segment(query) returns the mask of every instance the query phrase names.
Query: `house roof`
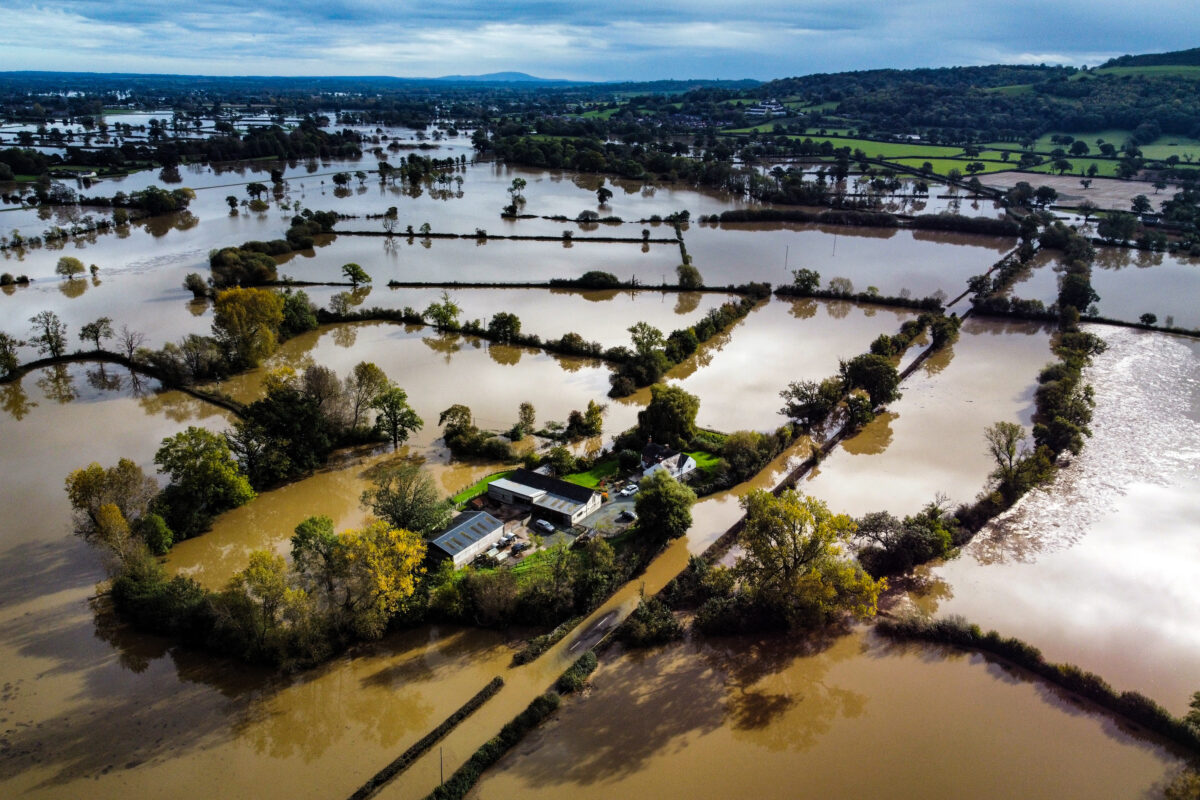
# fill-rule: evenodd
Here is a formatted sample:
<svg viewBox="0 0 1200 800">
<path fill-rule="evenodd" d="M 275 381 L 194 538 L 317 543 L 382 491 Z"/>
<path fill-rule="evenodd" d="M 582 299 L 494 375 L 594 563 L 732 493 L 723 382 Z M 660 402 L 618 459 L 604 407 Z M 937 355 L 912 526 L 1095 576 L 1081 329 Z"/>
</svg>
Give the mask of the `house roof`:
<svg viewBox="0 0 1200 800">
<path fill-rule="evenodd" d="M 433 539 L 433 544 L 453 556 L 503 527 L 504 523 L 487 512 L 477 511 L 468 511 L 460 514 L 453 519 L 450 526 L 445 532 Z"/>
<path fill-rule="evenodd" d="M 661 462 L 680 453 L 671 448 L 654 442 L 649 442 L 644 448 L 641 454 L 642 463 L 647 465 Z"/>
<path fill-rule="evenodd" d="M 591 500 L 595 490 L 555 478 L 539 474 L 523 468 L 519 468 L 512 473 L 506 481 L 541 490 L 580 503 L 585 504 Z"/>
</svg>

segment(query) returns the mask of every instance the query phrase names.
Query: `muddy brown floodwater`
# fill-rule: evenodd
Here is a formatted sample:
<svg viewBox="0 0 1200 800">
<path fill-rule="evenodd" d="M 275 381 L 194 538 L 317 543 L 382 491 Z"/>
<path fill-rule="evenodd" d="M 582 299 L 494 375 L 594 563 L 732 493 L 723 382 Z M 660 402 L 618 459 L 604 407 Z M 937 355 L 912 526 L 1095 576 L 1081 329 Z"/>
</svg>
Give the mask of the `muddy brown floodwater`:
<svg viewBox="0 0 1200 800">
<path fill-rule="evenodd" d="M 1192 693 L 1200 689 L 1200 619 L 1189 611 L 1200 607 L 1200 588 L 1195 577 L 1200 541 L 1200 343 L 1181 337 L 1091 326 L 1109 345 L 1086 373 L 1097 391 L 1092 434 L 1082 454 L 1060 473 L 1050 487 L 1030 493 L 1016 508 L 983 530 L 959 558 L 931 571 L 934 596 L 916 600 L 919 606 L 938 615 L 960 614 L 979 624 L 1032 642 L 1052 660 L 1071 662 L 1101 675 L 1119 690 L 1140 690 L 1176 714 L 1186 713 Z"/>
<path fill-rule="evenodd" d="M 584 697 L 568 699 L 560 712 L 490 770 L 470 796 L 478 798 L 747 797 L 1038 798 L 1139 796 L 1180 764 L 1169 752 L 1124 731 L 1105 716 L 1079 707 L 1073 700 L 981 658 L 932 648 L 894 646 L 861 631 L 819 644 L 739 637 L 669 646 L 644 652 L 606 654 Z"/>
<path fill-rule="evenodd" d="M 7 797 L 255 796 L 289 798 L 346 796 L 499 674 L 505 688 L 381 794 L 421 798 L 438 783 L 441 756 L 452 771 L 634 607 L 641 592 L 655 593 L 739 517 L 737 498 L 751 487 L 771 487 L 810 451 L 800 440 L 753 480 L 697 504 L 693 529 L 531 666 L 511 668 L 512 643 L 493 632 L 430 625 L 386 638 L 299 676 L 276 677 L 128 631 L 92 601 L 105 573 L 99 555 L 74 536 L 62 479 L 74 468 L 128 456 L 149 470 L 160 439 L 193 424 L 219 431 L 231 424 L 227 414 L 184 394 L 134 387 L 123 369 L 76 363 L 0 386 L 0 576 L 0 795 Z M 606 657 L 590 695 L 572 702 L 483 781 L 480 796 L 798 796 L 1129 796 L 1143 791 L 1179 762 L 1040 685 L 1026 683 L 979 658 L 888 646 L 862 631 L 812 649 L 779 640 L 739 639 Z M 1169 373 L 1195 346 L 1158 338 L 1141 340 L 1110 369 L 1154 390 L 1143 397 L 1117 379 L 1115 398 L 1143 398 L 1109 440 L 1105 394 L 1097 411 L 1096 457 L 1153 470 L 1107 473 L 1087 485 L 1086 454 L 1077 484 L 1056 489 L 1046 510 L 1028 503 L 1034 531 L 1065 531 L 1064 516 L 1091 520 L 1056 546 L 1052 536 L 1004 538 L 939 570 L 941 613 L 962 611 L 1152 695 L 1177 711 L 1199 652 L 1196 633 L 1178 609 L 1193 606 L 1195 452 L 1185 420 L 1199 420 L 1195 375 Z M 190 213 L 147 220 L 122 233 L 76 238 L 62 247 L 3 251 L 3 271 L 34 276 L 34 286 L 0 293 L 0 330 L 27 339 L 27 318 L 46 308 L 63 316 L 74 348 L 79 326 L 103 314 L 143 332 L 152 346 L 209 329 L 211 310 L 180 287 L 187 272 L 206 274 L 210 248 L 281 237 L 296 206 L 366 215 L 397 206 L 399 224 L 462 232 L 642 236 L 638 219 L 688 208 L 694 217 L 745 205 L 720 193 L 618 180 L 606 210 L 631 222 L 587 230 L 571 222 L 498 219 L 513 177 L 527 179 L 525 213 L 571 216 L 594 208 L 599 177 L 477 163 L 453 174 L 464 179 L 410 193 L 369 181 L 337 193 L 329 175 L 365 165 L 365 160 L 287 164 L 284 206 L 230 215 L 224 198 L 267 174 L 252 167 L 184 170 L 182 185 L 198 188 Z M 211 532 L 176 546 L 167 567 L 220 587 L 256 547 L 285 551 L 294 524 L 310 514 L 330 514 L 340 529 L 363 521 L 358 497 L 374 470 L 400 457 L 422 460 L 447 495 L 504 465 L 452 459 L 438 442 L 437 413 L 456 402 L 471 406 L 481 427 L 505 429 L 528 399 L 543 423 L 607 398 L 608 365 L 401 325 L 364 323 L 329 327 L 288 342 L 265 368 L 322 363 L 345 375 L 359 360 L 375 361 L 408 392 L 426 426 L 394 455 L 385 446 L 340 454 L 327 469 L 218 518 Z M 1032 325 L 969 321 L 958 344 L 913 375 L 889 413 L 829 457 L 805 488 L 851 514 L 879 508 L 910 514 L 940 490 L 970 500 L 987 475 L 981 430 L 1000 418 L 1028 423 L 1033 378 L 1048 358 L 1049 332 Z M 692 226 L 684 232 L 690 253 L 709 284 L 789 280 L 787 269 L 806 267 L 887 293 L 954 294 L 1013 247 L 1012 241 L 934 233 L 797 226 Z M 721 429 L 777 427 L 778 391 L 792 380 L 824 377 L 882 332 L 894 332 L 908 313 L 837 303 L 770 301 L 667 376 L 702 397 L 701 421 Z M 435 292 L 386 289 L 387 279 L 531 281 L 603 269 L 651 283 L 672 279 L 681 254 L 674 245 L 535 242 L 414 241 L 342 236 L 286 261 L 279 272 L 338 280 L 342 263 L 358 260 L 376 279 L 364 305 L 423 307 Z M 694 323 L 724 295 L 462 290 L 464 319 L 511 311 L 543 338 L 574 330 L 607 346 L 626 343 L 628 326 L 643 319 L 667 331 Z M 1170 314 L 1189 277 L 1153 282 L 1150 298 L 1129 289 L 1167 264 L 1114 271 L 1136 310 Z M 32 234 L 80 220 L 78 209 L 5 211 L 0 232 Z M 633 423 L 645 397 L 609 403 L 604 436 L 580 446 L 596 449 Z M 67 253 L 100 266 L 99 282 L 55 280 L 54 263 Z M 218 387 L 247 402 L 261 395 L 264 369 Z M 156 175 L 142 173 L 87 189 L 99 195 L 157 184 Z M 422 154 L 471 155 L 461 135 Z M 1150 530 L 1160 557 L 1129 539 L 1130 529 Z M 1116 479 L 1127 492 L 1090 510 Z M 1120 588 L 1120 610 L 1096 586 Z M 382 230 L 379 219 L 338 223 Z M 672 235 L 670 226 L 646 224 L 654 237 Z M 335 289 L 310 290 L 325 305 Z M 1144 452 L 1129 443 L 1148 430 Z M 1118 337 L 1106 357 L 1128 350 Z"/>
</svg>

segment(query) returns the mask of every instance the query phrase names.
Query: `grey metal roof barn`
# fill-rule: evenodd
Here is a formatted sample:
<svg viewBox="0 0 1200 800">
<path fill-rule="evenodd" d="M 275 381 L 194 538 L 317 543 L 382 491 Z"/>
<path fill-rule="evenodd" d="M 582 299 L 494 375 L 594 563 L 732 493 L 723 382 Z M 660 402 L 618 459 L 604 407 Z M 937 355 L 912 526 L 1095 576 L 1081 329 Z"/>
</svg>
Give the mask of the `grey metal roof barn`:
<svg viewBox="0 0 1200 800">
<path fill-rule="evenodd" d="M 432 540 L 433 544 L 451 557 L 457 565 L 461 560 L 468 560 L 489 547 L 499 538 L 503 531 L 504 523 L 487 512 L 477 511 L 468 511 L 460 514 L 452 520 L 450 527 L 443 533 Z"/>
</svg>

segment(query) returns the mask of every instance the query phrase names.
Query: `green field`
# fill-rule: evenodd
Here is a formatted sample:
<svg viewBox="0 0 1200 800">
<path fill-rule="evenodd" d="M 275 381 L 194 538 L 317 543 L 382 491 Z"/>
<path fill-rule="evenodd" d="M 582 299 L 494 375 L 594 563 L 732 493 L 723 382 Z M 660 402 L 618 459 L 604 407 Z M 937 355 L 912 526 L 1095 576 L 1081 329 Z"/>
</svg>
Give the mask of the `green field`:
<svg viewBox="0 0 1200 800">
<path fill-rule="evenodd" d="M 456 494 L 451 498 L 451 502 L 456 505 L 460 505 L 475 497 L 483 494 L 487 491 L 487 487 L 491 482 L 507 477 L 512 474 L 513 470 L 508 470 L 491 474 Z"/>
<path fill-rule="evenodd" d="M 1067 158 L 1073 167 L 1065 175 L 1078 175 L 1084 178 L 1090 165 L 1095 164 L 1097 168 L 1097 177 L 1116 177 L 1118 161 L 1110 159 L 1072 158 Z M 1047 162 L 1028 169 L 1028 171 L 1046 174 L 1058 174 L 1058 170 L 1054 168 L 1053 162 Z"/>
<path fill-rule="evenodd" d="M 900 159 L 907 158 L 921 158 L 930 159 L 954 157 L 962 154 L 962 149 L 958 147 L 886 142 L 872 140 L 831 136 L 793 136 L 789 137 L 796 140 L 811 139 L 816 143 L 829 140 L 834 148 L 849 147 L 853 150 L 860 149 L 870 158 Z"/>
<path fill-rule="evenodd" d="M 584 112 L 578 116 L 585 118 L 602 119 L 607 120 L 622 110 L 621 106 L 616 108 L 604 109 L 603 110 L 595 109 Z"/>
<path fill-rule="evenodd" d="M 595 489 L 603 479 L 615 476 L 619 470 L 619 462 L 615 457 L 598 463 L 589 470 L 584 472 L 567 475 L 563 480 L 582 486 Z"/>
<path fill-rule="evenodd" d="M 1091 150 L 1090 155 L 1099 155 L 1097 140 L 1101 140 L 1119 147 L 1132 136 L 1132 131 L 1116 129 L 1085 133 L 1057 131 L 1043 135 L 1035 141 L 1033 151 L 1043 154 L 1047 154 L 1058 147 L 1069 152 L 1069 145 L 1057 144 L 1051 141 L 1051 136 L 1067 134 L 1079 140 L 1086 142 Z M 1141 147 L 1144 157 L 1151 159 L 1164 159 L 1173 154 L 1183 159 L 1185 155 L 1190 155 L 1195 161 L 1200 162 L 1200 140 L 1178 135 L 1165 135 Z M 1019 143 L 1011 142 L 991 142 L 983 146 L 990 148 L 1020 149 Z"/>
<path fill-rule="evenodd" d="M 966 172 L 966 165 L 980 159 L 916 158 L 898 158 L 889 160 L 913 169 L 921 169 L 925 161 L 929 161 L 933 168 L 934 173 L 940 176 L 946 176 L 952 168 L 962 171 L 964 178 L 969 178 Z M 983 174 L 1014 170 L 1016 167 L 1015 163 L 1007 163 L 995 161 L 982 161 L 985 167 Z"/>
<path fill-rule="evenodd" d="M 705 451 L 692 451 L 684 453 L 696 461 L 698 471 L 706 475 L 710 474 L 716 467 L 721 457 Z"/>
<path fill-rule="evenodd" d="M 984 90 L 984 91 L 996 94 L 1009 95 L 1017 95 L 1024 94 L 1032 92 L 1033 84 L 1020 84 L 1018 85 L 1012 85 L 996 87 Z"/>
<path fill-rule="evenodd" d="M 1077 81 L 1086 75 L 1094 73 L 1122 76 L 1127 75 L 1153 75 L 1188 76 L 1200 78 L 1200 66 L 1188 65 L 1153 65 L 1149 66 L 1122 66 L 1099 69 L 1086 73 L 1078 73 L 1070 78 Z"/>
<path fill-rule="evenodd" d="M 722 130 L 722 133 L 735 134 L 766 133 L 770 133 L 774 131 L 776 125 L 776 121 L 764 121 L 764 122 L 751 126 L 746 127 Z"/>
</svg>

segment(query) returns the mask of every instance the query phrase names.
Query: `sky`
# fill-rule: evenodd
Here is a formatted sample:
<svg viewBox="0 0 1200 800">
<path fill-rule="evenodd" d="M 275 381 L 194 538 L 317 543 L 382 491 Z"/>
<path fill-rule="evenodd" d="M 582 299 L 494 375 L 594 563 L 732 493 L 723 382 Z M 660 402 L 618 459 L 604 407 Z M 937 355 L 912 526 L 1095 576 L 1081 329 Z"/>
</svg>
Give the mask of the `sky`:
<svg viewBox="0 0 1200 800">
<path fill-rule="evenodd" d="M 777 78 L 814 73 L 879 68 L 1021 63 L 1097 64 L 1115 55 L 1185 49 L 1200 45 L 1199 0 L 1158 0 L 1151 5 L 1125 0 L 766 0 L 738 3 L 727 0 L 609 0 L 599 3 L 540 0 L 252 0 L 0 0 L 0 70 L 34 70 L 232 75 L 383 75 L 417 77 L 519 71 L 547 78 L 605 80 Z"/>
</svg>

